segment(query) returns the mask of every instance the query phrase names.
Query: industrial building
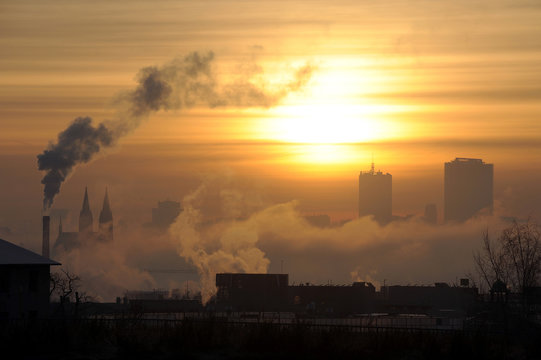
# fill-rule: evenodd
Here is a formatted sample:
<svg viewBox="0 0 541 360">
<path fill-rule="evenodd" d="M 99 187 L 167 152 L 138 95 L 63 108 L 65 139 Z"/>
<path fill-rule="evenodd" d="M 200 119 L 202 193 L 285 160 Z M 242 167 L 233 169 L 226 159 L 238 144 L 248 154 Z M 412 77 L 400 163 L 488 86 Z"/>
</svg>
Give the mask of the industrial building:
<svg viewBox="0 0 541 360">
<path fill-rule="evenodd" d="M 392 221 L 392 175 L 388 173 L 385 174 L 380 171 L 375 172 L 374 163 L 372 163 L 370 171 L 361 171 L 359 177 L 359 199 L 358 203 L 359 209 L 359 217 L 372 215 L 376 221 L 382 224 L 386 224 Z"/>
<path fill-rule="evenodd" d="M 288 304 L 288 274 L 257 274 L 235 273 L 221 273 L 216 275 L 216 283 L 217 289 L 216 302 L 220 307 L 238 311 L 279 311 L 283 309 L 284 305 Z"/>
<path fill-rule="evenodd" d="M 390 314 L 415 314 L 448 317 L 460 317 L 471 314 L 474 310 L 478 295 L 477 288 L 466 285 L 462 286 L 450 286 L 445 283 L 437 283 L 432 286 L 382 286 L 379 293 L 371 283 L 365 282 L 355 282 L 349 285 L 321 285 L 307 284 L 288 285 L 288 274 L 257 274 L 223 273 L 216 275 L 216 285 L 218 289 L 216 297 L 216 304 L 218 309 L 236 311 L 280 311 L 293 312 L 297 314 L 308 313 L 315 315 L 330 316 L 345 316 L 355 314 L 385 313 Z"/>
<path fill-rule="evenodd" d="M 484 163 L 482 159 L 460 158 L 456 158 L 454 161 L 446 162 L 444 168 L 444 218 L 446 222 L 453 221 L 462 222 L 467 220 L 483 210 L 488 214 L 492 214 L 493 206 L 493 164 Z"/>
<path fill-rule="evenodd" d="M 461 317 L 473 312 L 478 293 L 476 289 L 468 286 L 452 287 L 445 283 L 435 283 L 434 286 L 402 286 L 398 285 L 381 287 L 378 311 L 391 314 L 422 314 L 438 316 Z"/>
<path fill-rule="evenodd" d="M 313 285 L 309 284 L 289 286 L 289 304 L 291 304 L 291 311 L 298 312 L 307 311 L 311 313 L 340 316 L 359 313 L 371 313 L 375 312 L 375 288 L 371 283 L 361 282 L 354 282 L 353 284 L 344 286 L 322 285 Z"/>
</svg>

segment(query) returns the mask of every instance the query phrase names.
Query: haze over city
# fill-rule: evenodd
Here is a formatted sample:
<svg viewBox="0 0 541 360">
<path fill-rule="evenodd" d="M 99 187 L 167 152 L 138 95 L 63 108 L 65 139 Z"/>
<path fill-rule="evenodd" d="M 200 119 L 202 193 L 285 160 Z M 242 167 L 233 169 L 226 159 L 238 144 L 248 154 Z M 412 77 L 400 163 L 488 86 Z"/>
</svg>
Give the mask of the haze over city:
<svg viewBox="0 0 541 360">
<path fill-rule="evenodd" d="M 421 216 L 427 203 L 435 203 L 442 221 L 443 207 L 443 163 L 458 157 L 480 158 L 494 164 L 495 215 L 525 218 L 539 216 L 540 151 L 538 85 L 537 8 L 499 1 L 466 5 L 459 2 L 394 2 L 392 13 L 384 4 L 322 3 L 308 7 L 305 2 L 252 4 L 240 2 L 206 4 L 165 2 L 159 8 L 143 1 L 135 5 L 103 3 L 5 3 L 2 18 L 3 52 L 1 70 L 1 186 L 0 225 L 9 229 L 12 239 L 34 250 L 40 247 L 40 223 L 43 173 L 37 170 L 36 157 L 77 117 L 92 116 L 94 125 L 117 118 L 122 96 L 136 88 L 140 69 L 151 66 L 161 67 L 198 52 L 203 58 L 212 52 L 211 71 L 216 83 L 232 90 L 248 83 L 268 98 L 210 105 L 205 98 L 162 107 L 141 121 L 141 125 L 68 175 L 52 208 L 79 210 L 84 186 L 88 186 L 95 211 L 107 186 L 117 222 L 131 228 L 149 221 L 150 210 L 160 199 L 182 200 L 209 180 L 218 191 L 231 191 L 226 201 L 234 203 L 234 216 L 245 216 L 277 204 L 293 207 L 298 215 L 328 214 L 334 222 L 357 218 L 357 175 L 371 165 L 393 175 L 393 214 Z M 216 197 L 205 202 L 209 219 L 228 215 Z M 299 68 L 311 69 L 299 88 L 287 89 Z M 488 220 L 477 225 L 469 240 L 473 249 Z M 276 257 L 288 257 L 287 266 L 298 263 L 291 254 L 277 252 Z M 76 217 L 65 219 L 65 227 L 77 227 Z M 358 21 L 369 14 L 371 22 Z M 346 277 L 355 268 L 343 270 Z"/>
<path fill-rule="evenodd" d="M 383 284 L 426 285 L 441 281 L 456 284 L 463 276 L 479 282 L 472 255 L 481 248 L 485 232 L 495 237 L 514 220 L 541 220 L 541 26 L 541 5 L 530 0 L 432 1 L 172 1 L 28 1 L 2 1 L 0 16 L 0 238 L 41 255 L 43 216 L 51 216 L 50 257 L 81 277 L 85 291 L 98 301 L 112 301 L 129 290 L 189 288 L 202 293 L 204 303 L 216 295 L 216 273 L 289 273 L 289 283 L 345 284 L 370 281 L 378 290 Z M 179 211 L 165 221 L 151 216 L 160 202 Z M 475 179 L 450 173 L 464 162 L 481 173 Z M 83 233 L 82 222 L 94 240 L 83 242 L 76 232 Z M 168 273 L 163 269 L 181 269 L 187 273 Z M 475 196 L 476 204 L 461 206 Z M 107 222 L 107 236 L 100 234 Z"/>
</svg>

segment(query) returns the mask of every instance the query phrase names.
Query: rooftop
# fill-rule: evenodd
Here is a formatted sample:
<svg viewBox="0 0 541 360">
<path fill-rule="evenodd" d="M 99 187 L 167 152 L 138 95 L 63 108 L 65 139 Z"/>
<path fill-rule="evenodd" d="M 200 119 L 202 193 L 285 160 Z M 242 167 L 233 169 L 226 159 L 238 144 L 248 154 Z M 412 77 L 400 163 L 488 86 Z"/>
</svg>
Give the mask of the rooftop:
<svg viewBox="0 0 541 360">
<path fill-rule="evenodd" d="M 0 265 L 62 265 L 57 262 L 44 257 L 33 252 L 4 240 L 0 238 Z"/>
</svg>

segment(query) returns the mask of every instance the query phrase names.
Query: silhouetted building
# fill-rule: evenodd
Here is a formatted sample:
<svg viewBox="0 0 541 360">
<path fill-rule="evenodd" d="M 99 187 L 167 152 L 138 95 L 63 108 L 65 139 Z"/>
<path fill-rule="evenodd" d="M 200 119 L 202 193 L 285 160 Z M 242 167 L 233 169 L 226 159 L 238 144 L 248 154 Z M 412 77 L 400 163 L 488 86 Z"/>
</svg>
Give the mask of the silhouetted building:
<svg viewBox="0 0 541 360">
<path fill-rule="evenodd" d="M 152 209 L 152 226 L 157 228 L 166 229 L 174 222 L 182 210 L 180 202 L 172 201 L 167 200 L 167 201 L 158 201 L 158 207 Z"/>
<path fill-rule="evenodd" d="M 79 232 L 65 232 L 63 228 L 62 219 L 61 217 L 59 223 L 58 235 L 54 247 L 55 250 L 62 248 L 67 251 L 80 247 L 90 241 L 97 241 L 108 242 L 113 240 L 113 217 L 109 202 L 107 189 L 104 198 L 103 206 L 100 215 L 98 232 L 94 232 L 93 223 L 93 216 L 90 208 L 87 188 L 85 188 L 85 193 L 79 219 Z"/>
<path fill-rule="evenodd" d="M 132 290 L 126 291 L 124 297 L 130 300 L 163 300 L 169 298 L 169 291 L 165 290 L 156 289 L 152 290 L 147 290 L 149 291 L 141 290 Z"/>
<path fill-rule="evenodd" d="M 342 315 L 358 313 L 372 313 L 375 309 L 375 288 L 371 283 L 361 282 L 356 282 L 351 285 L 344 286 L 322 285 L 309 285 L 311 284 L 289 286 L 289 303 L 292 304 L 291 310 L 298 312 L 308 312 L 310 313 Z"/>
<path fill-rule="evenodd" d="M 203 310 L 203 306 L 200 299 L 157 299 L 153 300 L 135 299 L 129 301 L 130 310 L 135 313 L 171 313 L 194 312 L 198 312 Z"/>
<path fill-rule="evenodd" d="M 46 318 L 49 314 L 49 309 L 50 265 L 60 265 L 60 264 L 47 258 L 6 241 L 0 239 L 0 319 L 25 319 Z"/>
<path fill-rule="evenodd" d="M 455 317 L 460 317 L 470 313 L 474 310 L 476 300 L 478 293 L 477 288 L 449 286 L 447 283 L 435 283 L 435 286 L 402 286 L 398 285 L 390 286 L 382 286 L 380 292 L 381 299 L 379 311 L 392 314 L 422 314 Z"/>
<path fill-rule="evenodd" d="M 464 221 L 470 218 L 483 209 L 491 215 L 493 208 L 493 164 L 486 164 L 481 159 L 457 158 L 454 161 L 446 162 L 444 169 L 444 217 L 445 221 Z"/>
<path fill-rule="evenodd" d="M 433 286 L 382 286 L 380 292 L 376 292 L 373 284 L 365 282 L 356 282 L 350 285 L 316 285 L 310 284 L 288 285 L 288 274 L 261 274 L 223 273 L 216 275 L 216 285 L 218 289 L 216 297 L 216 305 L 219 310 L 266 312 L 281 311 L 332 316 L 342 316 L 356 314 L 386 313 L 391 315 L 406 314 L 419 314 L 452 318 L 463 317 L 474 312 L 478 298 L 478 290 L 462 279 L 461 286 L 450 286 L 445 283 L 437 283 Z"/>
<path fill-rule="evenodd" d="M 437 209 L 436 204 L 428 204 L 425 206 L 424 219 L 425 221 L 430 224 L 437 224 Z"/>
<path fill-rule="evenodd" d="M 359 177 L 359 217 L 370 215 L 381 224 L 386 224 L 392 220 L 392 175 L 388 173 L 385 174 L 380 171 L 375 172 L 374 167 L 374 163 L 372 163 L 371 170 L 366 172 L 361 171 Z"/>
<path fill-rule="evenodd" d="M 288 274 L 257 274 L 235 273 L 221 273 L 216 275 L 216 285 L 218 289 L 216 299 L 218 306 L 235 311 L 277 311 L 282 309 L 287 305 L 288 297 Z"/>
</svg>

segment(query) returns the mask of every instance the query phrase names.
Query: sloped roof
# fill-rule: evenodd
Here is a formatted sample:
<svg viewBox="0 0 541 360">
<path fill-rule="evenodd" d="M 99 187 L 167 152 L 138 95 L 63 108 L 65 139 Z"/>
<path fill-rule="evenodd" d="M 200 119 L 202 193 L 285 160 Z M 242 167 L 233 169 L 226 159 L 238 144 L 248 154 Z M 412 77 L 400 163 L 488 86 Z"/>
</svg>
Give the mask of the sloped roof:
<svg viewBox="0 0 541 360">
<path fill-rule="evenodd" d="M 4 240 L 0 238 L 0 265 L 62 265 L 55 261 L 46 258 L 33 252 L 21 247 Z"/>
</svg>

